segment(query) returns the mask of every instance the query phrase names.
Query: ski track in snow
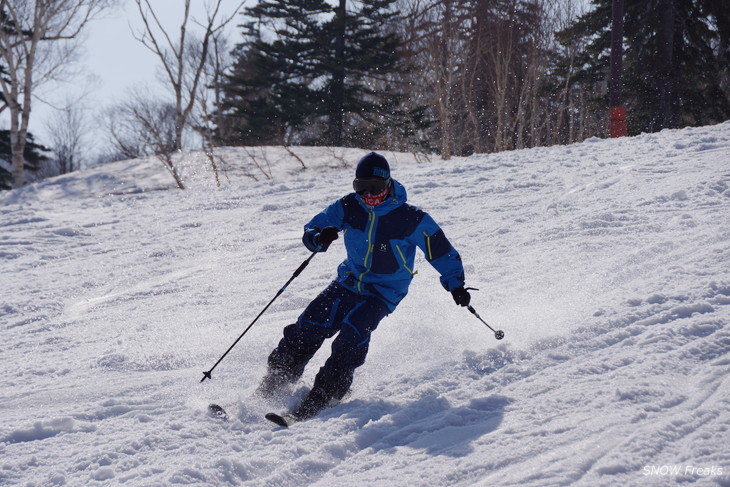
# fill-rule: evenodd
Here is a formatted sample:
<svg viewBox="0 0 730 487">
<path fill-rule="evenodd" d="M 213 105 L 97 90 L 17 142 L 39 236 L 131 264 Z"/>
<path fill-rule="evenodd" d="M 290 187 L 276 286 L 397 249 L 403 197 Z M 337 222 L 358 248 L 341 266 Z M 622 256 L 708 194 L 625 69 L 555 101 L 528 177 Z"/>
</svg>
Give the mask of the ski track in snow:
<svg viewBox="0 0 730 487">
<path fill-rule="evenodd" d="M 506 332 L 502 342 L 465 310 L 455 306 L 422 256 L 410 295 L 374 334 L 368 361 L 357 373 L 351 397 L 313 419 L 286 429 L 272 428 L 262 414 L 291 407 L 301 398 L 330 350 L 326 343 L 290 395 L 271 405 L 250 397 L 282 330 L 331 279 L 344 254 L 341 244 L 317 256 L 204 383 L 198 381 L 309 254 L 300 242 L 302 224 L 350 188 L 354 163 L 365 151 L 350 149 L 295 148 L 307 169 L 280 148 L 257 149 L 257 161 L 275 176 L 268 181 L 242 150 L 222 149 L 230 166 L 217 189 L 199 153 L 180 156 L 190 190 L 174 190 L 169 176 L 155 159 L 127 161 L 90 169 L 0 194 L 0 313 L 2 373 L 0 401 L 0 485 L 18 485 L 395 486 L 730 485 L 730 142 L 730 122 L 717 125 L 563 146 L 441 160 L 416 161 L 411 155 L 387 153 L 394 177 L 407 187 L 410 202 L 430 212 L 462 255 L 476 310 L 493 326 Z M 233 420 L 224 423 L 205 414 L 209 401 L 224 404 Z"/>
</svg>

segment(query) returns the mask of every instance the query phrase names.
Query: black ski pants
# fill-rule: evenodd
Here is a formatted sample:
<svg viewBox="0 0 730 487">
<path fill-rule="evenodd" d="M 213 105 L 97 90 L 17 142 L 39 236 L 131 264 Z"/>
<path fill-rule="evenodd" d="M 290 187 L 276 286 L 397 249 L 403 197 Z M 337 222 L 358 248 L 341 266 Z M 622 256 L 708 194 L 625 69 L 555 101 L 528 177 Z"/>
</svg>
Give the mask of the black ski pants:
<svg viewBox="0 0 730 487">
<path fill-rule="evenodd" d="M 345 288 L 336 282 L 333 282 L 310 303 L 295 323 L 285 327 L 283 337 L 268 359 L 269 367 L 285 375 L 291 381 L 298 379 L 303 372 L 306 365 L 326 339 L 336 336 L 332 343 L 331 354 L 316 376 L 312 391 L 317 391 L 330 399 L 341 399 L 348 390 L 353 380 L 354 371 L 365 362 L 371 334 L 377 327 L 381 320 L 390 313 L 388 306 L 375 296 L 359 295 Z"/>
</svg>

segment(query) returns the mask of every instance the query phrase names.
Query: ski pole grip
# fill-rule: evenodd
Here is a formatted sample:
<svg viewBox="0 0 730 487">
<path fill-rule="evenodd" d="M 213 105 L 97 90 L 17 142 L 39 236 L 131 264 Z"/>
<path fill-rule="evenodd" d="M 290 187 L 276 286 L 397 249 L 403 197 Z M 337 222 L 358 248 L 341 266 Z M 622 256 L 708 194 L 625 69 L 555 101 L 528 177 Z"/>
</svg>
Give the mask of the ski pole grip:
<svg viewBox="0 0 730 487">
<path fill-rule="evenodd" d="M 293 277 L 296 277 L 300 275 L 302 271 L 306 268 L 309 262 L 309 260 L 305 260 L 295 271 L 293 275 Z"/>
<path fill-rule="evenodd" d="M 302 262 L 298 268 L 294 271 L 292 278 L 292 280 L 301 274 L 301 273 L 307 266 L 311 260 L 316 254 L 316 252 L 312 252 L 312 253 L 309 258 Z"/>
</svg>

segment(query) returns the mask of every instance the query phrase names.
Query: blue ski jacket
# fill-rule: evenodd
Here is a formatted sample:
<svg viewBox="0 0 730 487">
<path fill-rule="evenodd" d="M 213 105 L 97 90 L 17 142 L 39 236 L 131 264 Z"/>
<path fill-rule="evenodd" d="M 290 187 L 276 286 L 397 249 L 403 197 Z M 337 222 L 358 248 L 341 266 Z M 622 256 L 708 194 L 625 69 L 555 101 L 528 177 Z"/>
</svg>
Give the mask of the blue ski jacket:
<svg viewBox="0 0 730 487">
<path fill-rule="evenodd" d="M 394 179 L 392 195 L 373 209 L 364 204 L 356 193 L 349 194 L 330 205 L 304 226 L 303 244 L 312 252 L 328 250 L 316 244 L 316 236 L 324 227 L 333 226 L 343 232 L 347 257 L 339 266 L 336 282 L 358 294 L 374 295 L 385 301 L 392 312 L 406 295 L 415 272 L 414 267 L 416 248 L 421 248 L 428 262 L 439 272 L 441 284 L 448 292 L 465 285 L 464 271 L 460 256 L 447 239 L 442 230 L 427 213 L 407 203 L 406 189 Z"/>
</svg>

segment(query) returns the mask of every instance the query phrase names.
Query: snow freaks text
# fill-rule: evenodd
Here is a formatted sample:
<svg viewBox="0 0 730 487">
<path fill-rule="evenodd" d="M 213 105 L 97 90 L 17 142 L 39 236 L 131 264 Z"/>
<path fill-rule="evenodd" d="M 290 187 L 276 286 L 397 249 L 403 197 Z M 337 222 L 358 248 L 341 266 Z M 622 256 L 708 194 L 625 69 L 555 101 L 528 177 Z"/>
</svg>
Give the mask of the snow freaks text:
<svg viewBox="0 0 730 487">
<path fill-rule="evenodd" d="M 679 475 L 692 476 L 718 476 L 723 474 L 723 467 L 718 467 L 714 466 L 708 467 L 700 467 L 689 465 L 663 465 L 659 466 L 651 465 L 643 466 L 642 474 L 646 476 L 675 476 Z"/>
</svg>

